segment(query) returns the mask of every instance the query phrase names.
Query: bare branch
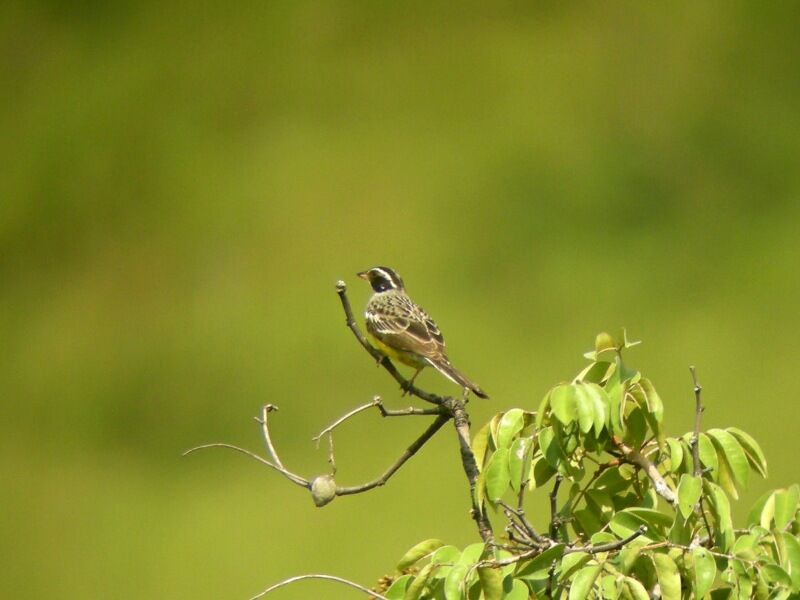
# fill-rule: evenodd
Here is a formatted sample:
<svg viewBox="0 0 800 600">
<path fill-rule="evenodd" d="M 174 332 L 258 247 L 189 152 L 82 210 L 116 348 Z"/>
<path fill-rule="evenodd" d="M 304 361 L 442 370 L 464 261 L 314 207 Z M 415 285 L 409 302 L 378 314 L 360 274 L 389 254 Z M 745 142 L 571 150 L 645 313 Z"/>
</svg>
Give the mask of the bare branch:
<svg viewBox="0 0 800 600">
<path fill-rule="evenodd" d="M 233 450 L 246 455 L 263 464 L 279 472 L 292 482 L 302 487 L 310 489 L 310 482 L 299 476 L 290 472 L 284 468 L 277 465 L 250 451 L 234 445 L 223 443 L 212 443 L 198 446 L 190 449 L 184 452 L 183 457 L 200 450 L 212 448 L 225 448 Z"/>
<path fill-rule="evenodd" d="M 494 544 L 494 537 L 491 526 L 485 511 L 485 507 L 478 504 L 475 493 L 479 472 L 475 456 L 471 448 L 470 437 L 470 427 L 469 418 L 464 406 L 463 400 L 447 397 L 445 405 L 451 412 L 459 441 L 462 465 L 469 483 L 472 506 L 472 517 L 476 524 L 480 535 L 484 542 L 488 544 Z"/>
<path fill-rule="evenodd" d="M 346 293 L 346 286 L 345 282 L 340 280 L 336 284 L 336 289 L 341 301 L 342 306 L 346 317 L 346 324 L 361 345 L 400 385 L 403 390 L 427 402 L 437 405 L 441 405 L 444 401 L 442 397 L 425 391 L 415 386 L 408 380 L 401 375 L 391 361 L 369 343 L 360 330 L 354 318 L 350 303 Z"/>
<path fill-rule="evenodd" d="M 345 487 L 337 487 L 336 492 L 336 496 L 350 495 L 364 492 L 380 486 L 384 485 L 393 474 L 409 459 L 450 419 L 450 415 L 439 415 L 425 431 L 412 443 L 392 466 L 383 474 L 375 480 L 357 486 Z"/>
<path fill-rule="evenodd" d="M 553 488 L 549 496 L 550 502 L 550 509 L 551 515 L 549 531 L 550 537 L 552 540 L 556 540 L 560 523 L 560 519 L 558 515 L 557 502 L 557 496 L 559 488 L 563 479 L 562 475 L 559 472 L 556 476 Z"/>
<path fill-rule="evenodd" d="M 704 470 L 701 464 L 699 454 L 699 439 L 702 415 L 704 410 L 701 399 L 702 388 L 697 378 L 696 370 L 694 366 L 690 366 L 689 369 L 692 377 L 695 400 L 695 417 L 694 426 L 691 444 L 692 449 L 693 469 L 694 476 L 698 477 L 702 477 Z M 706 530 L 709 540 L 712 536 L 712 530 L 705 509 L 705 505 L 702 493 L 695 510 L 700 513 L 707 531 Z"/>
<path fill-rule="evenodd" d="M 585 552 L 591 554 L 614 551 L 620 549 L 643 534 L 647 532 L 647 527 L 643 525 L 629 536 L 621 540 L 593 546 L 586 546 L 569 548 L 565 550 L 564 554 L 579 552 Z"/>
<path fill-rule="evenodd" d="M 317 579 L 337 582 L 349 586 L 365 593 L 378 600 L 388 600 L 388 598 L 357 583 L 335 576 L 320 574 L 308 574 L 289 578 L 280 582 L 254 596 L 249 600 L 258 600 L 262 598 L 273 591 L 285 586 L 302 580 L 313 579 Z"/>
<path fill-rule="evenodd" d="M 268 423 L 268 414 L 274 411 L 278 411 L 278 406 L 271 404 L 267 404 L 262 407 L 261 418 L 256 417 L 255 420 L 261 424 L 263 436 L 266 448 L 269 454 L 277 465 L 283 469 L 285 469 L 272 443 Z"/>
<path fill-rule="evenodd" d="M 353 416 L 370 408 L 380 405 L 381 401 L 379 396 L 375 396 L 373 400 L 358 407 L 350 411 L 336 420 L 311 439 L 317 442 L 317 449 L 319 446 L 319 441 L 326 433 L 330 433 L 338 426 Z"/>
<path fill-rule="evenodd" d="M 624 459 L 630 463 L 640 467 L 650 479 L 653 484 L 655 492 L 670 504 L 674 505 L 676 501 L 676 497 L 674 491 L 669 487 L 664 478 L 650 459 L 638 450 L 632 448 L 626 444 L 617 436 L 613 436 L 612 440 L 617 447 L 621 452 Z"/>
</svg>

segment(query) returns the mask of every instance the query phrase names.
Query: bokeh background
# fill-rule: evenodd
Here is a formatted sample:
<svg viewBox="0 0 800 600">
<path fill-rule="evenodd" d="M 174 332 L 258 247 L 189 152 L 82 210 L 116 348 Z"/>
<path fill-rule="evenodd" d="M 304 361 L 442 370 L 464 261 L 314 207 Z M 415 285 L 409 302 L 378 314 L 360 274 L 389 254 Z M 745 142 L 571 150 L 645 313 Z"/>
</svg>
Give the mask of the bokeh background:
<svg viewBox="0 0 800 600">
<path fill-rule="evenodd" d="M 770 481 L 756 480 L 735 511 L 740 519 L 761 492 L 799 480 L 797 376 L 800 292 L 800 17 L 793 2 L 609 3 L 250 2 L 11 2 L 0 7 L 0 551 L 0 597 L 242 599 L 289 575 L 324 571 L 372 585 L 412 543 L 433 536 L 461 546 L 476 540 L 453 434 L 446 429 L 383 489 L 315 509 L 306 493 L 244 457 L 222 450 L 182 457 L 182 451 L 201 442 L 224 441 L 261 448 L 254 417 L 263 402 L 279 404 L 273 433 L 285 463 L 308 477 L 326 471 L 325 450 L 316 450 L 309 438 L 335 417 L 378 393 L 393 407 L 409 404 L 346 332 L 333 283 L 345 279 L 357 310 L 369 296 L 355 272 L 376 264 L 393 265 L 446 332 L 453 361 L 491 393 L 492 401 L 472 405 L 477 425 L 503 407 L 535 407 L 549 387 L 579 371 L 598 331 L 624 326 L 643 343 L 628 359 L 652 378 L 665 400 L 667 425 L 675 434 L 691 429 L 693 403 L 687 366 L 696 363 L 706 391 L 706 426 L 741 426 L 762 442 L 770 463 Z M 422 422 L 364 415 L 342 428 L 337 443 L 340 483 L 359 483 L 380 473 L 419 432 Z M 358 593 L 324 583 L 307 583 L 275 593 L 274 598 L 352 598 Z M 441 377 L 425 372 L 419 382 L 437 392 L 453 391 Z"/>
</svg>

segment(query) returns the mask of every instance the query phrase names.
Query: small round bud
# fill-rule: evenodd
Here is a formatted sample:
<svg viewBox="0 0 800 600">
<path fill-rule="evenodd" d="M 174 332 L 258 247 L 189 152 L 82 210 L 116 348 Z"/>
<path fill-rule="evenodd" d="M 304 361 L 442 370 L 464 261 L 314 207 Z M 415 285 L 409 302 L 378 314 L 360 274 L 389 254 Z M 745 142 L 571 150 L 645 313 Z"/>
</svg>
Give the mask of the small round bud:
<svg viewBox="0 0 800 600">
<path fill-rule="evenodd" d="M 336 496 L 336 484 L 332 475 L 320 475 L 313 480 L 311 484 L 311 493 L 313 501 L 317 507 L 321 507 L 331 502 Z"/>
</svg>

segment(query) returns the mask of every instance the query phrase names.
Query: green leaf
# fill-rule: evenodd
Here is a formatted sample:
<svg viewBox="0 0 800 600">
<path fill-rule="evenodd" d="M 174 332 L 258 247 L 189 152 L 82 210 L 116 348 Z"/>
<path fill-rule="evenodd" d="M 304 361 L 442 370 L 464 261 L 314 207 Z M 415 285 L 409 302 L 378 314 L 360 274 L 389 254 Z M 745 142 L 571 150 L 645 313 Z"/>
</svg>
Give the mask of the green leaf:
<svg viewBox="0 0 800 600">
<path fill-rule="evenodd" d="M 662 541 L 663 537 L 659 535 L 657 531 L 652 531 L 645 520 L 626 509 L 616 513 L 609 523 L 609 527 L 620 539 L 624 539 L 630 536 L 637 531 L 642 526 L 648 527 L 648 530 L 639 537 L 650 542 Z"/>
<path fill-rule="evenodd" d="M 514 438 L 522 429 L 524 425 L 524 411 L 519 408 L 515 408 L 504 413 L 500 420 L 498 425 L 496 438 L 497 448 L 509 448 Z"/>
<path fill-rule="evenodd" d="M 406 569 L 425 557 L 431 554 L 436 550 L 445 545 L 440 539 L 428 539 L 417 544 L 407 551 L 397 564 L 397 569 L 401 571 Z"/>
<path fill-rule="evenodd" d="M 388 590 L 383 595 L 391 600 L 403 600 L 406 591 L 414 577 L 411 575 L 402 575 L 394 581 Z"/>
<path fill-rule="evenodd" d="M 625 576 L 623 581 L 628 593 L 633 600 L 650 600 L 650 596 L 644 587 L 640 582 L 633 578 Z"/>
<path fill-rule="evenodd" d="M 418 600 L 422 594 L 429 579 L 432 571 L 437 566 L 433 564 L 427 564 L 417 575 L 407 588 L 403 597 L 403 600 Z"/>
<path fill-rule="evenodd" d="M 527 586 L 520 580 L 516 579 L 511 580 L 511 589 L 505 593 L 502 600 L 529 600 L 529 591 Z"/>
<path fill-rule="evenodd" d="M 586 385 L 581 383 L 572 385 L 575 391 L 574 394 L 579 426 L 581 432 L 586 433 L 593 427 L 595 418 L 594 406 L 594 402 L 590 394 L 586 389 Z"/>
<path fill-rule="evenodd" d="M 466 564 L 458 564 L 452 568 L 445 579 L 444 588 L 444 593 L 446 600 L 460 600 L 464 597 L 465 579 L 470 569 L 470 565 Z"/>
<path fill-rule="evenodd" d="M 454 546 L 448 545 L 437 549 L 431 556 L 430 562 L 436 564 L 441 565 L 432 576 L 435 578 L 445 578 L 453 566 L 458 560 L 461 554 L 460 550 Z"/>
<path fill-rule="evenodd" d="M 467 546 L 462 552 L 458 562 L 461 564 L 471 565 L 477 563 L 481 558 L 485 549 L 485 543 L 475 543 Z"/>
<path fill-rule="evenodd" d="M 656 553 L 652 555 L 661 591 L 661 598 L 664 600 L 681 600 L 681 578 L 676 564 L 668 554 Z"/>
<path fill-rule="evenodd" d="M 553 389 L 550 394 L 550 403 L 552 410 L 556 417 L 562 424 L 567 425 L 575 421 L 578 415 L 577 408 L 577 399 L 576 388 L 569 384 L 561 384 Z"/>
<path fill-rule="evenodd" d="M 767 502 L 772 497 L 773 491 L 768 491 L 761 496 L 756 501 L 751 508 L 746 521 L 749 527 L 760 524 L 762 511 L 763 511 Z M 774 499 L 773 501 L 773 511 L 774 509 Z"/>
<path fill-rule="evenodd" d="M 596 579 L 600 572 L 600 565 L 592 565 L 583 568 L 575 575 L 570 586 L 568 600 L 583 600 L 587 598 L 594 585 Z"/>
<path fill-rule="evenodd" d="M 616 576 L 610 574 L 602 576 L 600 583 L 602 598 L 605 600 L 617 600 L 619 596 L 619 590 Z"/>
<path fill-rule="evenodd" d="M 546 550 L 528 562 L 524 562 L 519 565 L 515 574 L 515 578 L 538 580 L 547 578 L 549 570 L 553 561 L 556 561 L 561 558 L 565 549 L 565 544 L 559 544 Z"/>
<path fill-rule="evenodd" d="M 705 433 L 699 433 L 699 446 L 698 450 L 701 463 L 705 468 L 711 468 L 711 473 L 710 474 L 712 479 L 717 480 L 719 469 L 719 463 L 717 451 L 710 439 Z"/>
<path fill-rule="evenodd" d="M 568 580 L 582 567 L 591 560 L 591 555 L 585 552 L 572 552 L 563 556 L 559 569 L 558 581 L 561 582 Z"/>
<path fill-rule="evenodd" d="M 515 439 L 511 446 L 508 456 L 509 471 L 510 477 L 510 485 L 515 492 L 519 491 L 523 478 L 527 476 L 530 470 L 530 455 L 529 451 L 532 444 L 532 438 L 525 437 Z"/>
<path fill-rule="evenodd" d="M 495 503 L 499 500 L 509 487 L 510 481 L 510 477 L 508 461 L 508 454 L 509 452 L 507 448 L 500 448 L 493 453 L 485 469 L 485 485 L 488 498 L 490 502 Z"/>
<path fill-rule="evenodd" d="M 737 440 L 737 438 L 727 431 L 715 428 L 711 429 L 707 432 L 712 441 L 721 453 L 731 472 L 736 483 L 742 487 L 746 487 L 748 482 L 749 468 L 749 464 L 744 450 Z"/>
<path fill-rule="evenodd" d="M 503 596 L 503 576 L 501 570 L 497 568 L 484 567 L 477 570 L 483 593 L 484 600 L 500 600 Z"/>
<path fill-rule="evenodd" d="M 647 407 L 650 413 L 654 415 L 656 421 L 660 423 L 663 419 L 663 403 L 661 399 L 650 380 L 646 378 L 642 378 L 640 381 L 640 385 L 645 395 Z"/>
<path fill-rule="evenodd" d="M 594 421 L 594 428 L 596 437 L 600 435 L 608 420 L 609 416 L 609 407 L 610 401 L 606 392 L 603 388 L 595 383 L 588 383 L 583 385 L 585 390 L 589 396 L 593 403 Z"/>
<path fill-rule="evenodd" d="M 700 498 L 702 491 L 702 482 L 700 478 L 692 475 L 684 474 L 681 477 L 678 488 L 678 501 L 680 511 L 684 518 L 688 519 L 693 512 L 695 506 Z"/>
<path fill-rule="evenodd" d="M 762 566 L 761 571 L 765 578 L 769 583 L 773 583 L 790 588 L 792 585 L 792 580 L 789 574 L 781 567 L 775 564 L 767 564 Z"/>
<path fill-rule="evenodd" d="M 765 456 L 759 444 L 748 434 L 740 429 L 734 427 L 730 427 L 726 430 L 735 437 L 743 449 L 752 468 L 758 472 L 762 477 L 767 478 L 767 464 Z"/>
<path fill-rule="evenodd" d="M 792 580 L 792 587 L 794 592 L 800 591 L 800 541 L 794 536 L 788 533 L 781 533 L 785 548 L 785 567 Z"/>
<path fill-rule="evenodd" d="M 694 586 L 695 598 L 701 598 L 710 590 L 716 576 L 716 564 L 713 557 L 705 548 L 695 547 L 691 551 L 694 564 Z"/>
<path fill-rule="evenodd" d="M 729 551 L 733 546 L 735 538 L 731 516 L 730 501 L 721 487 L 707 480 L 704 483 L 706 494 L 710 504 L 710 509 L 716 521 L 717 525 L 715 533 L 717 543 L 724 552 Z"/>
<path fill-rule="evenodd" d="M 629 414 L 625 422 L 625 432 L 624 439 L 628 445 L 635 449 L 640 449 L 647 434 L 647 423 L 642 409 L 637 406 Z"/>
<path fill-rule="evenodd" d="M 669 447 L 670 455 L 670 471 L 673 472 L 677 471 L 683 461 L 683 448 L 679 441 L 674 438 L 667 438 L 667 443 Z"/>
<path fill-rule="evenodd" d="M 779 490 L 775 492 L 775 510 L 774 519 L 776 528 L 780 530 L 785 529 L 790 522 L 794 520 L 798 507 L 798 501 L 800 494 L 800 487 L 796 484 L 786 489 Z"/>
<path fill-rule="evenodd" d="M 541 488 L 556 472 L 548 463 L 543 456 L 539 456 L 532 462 L 531 469 L 531 477 L 529 481 L 529 489 L 531 490 Z"/>
<path fill-rule="evenodd" d="M 490 428 L 490 423 L 486 423 L 474 436 L 471 443 L 471 447 L 479 470 L 482 470 L 484 466 L 485 457 L 487 450 Z"/>
</svg>

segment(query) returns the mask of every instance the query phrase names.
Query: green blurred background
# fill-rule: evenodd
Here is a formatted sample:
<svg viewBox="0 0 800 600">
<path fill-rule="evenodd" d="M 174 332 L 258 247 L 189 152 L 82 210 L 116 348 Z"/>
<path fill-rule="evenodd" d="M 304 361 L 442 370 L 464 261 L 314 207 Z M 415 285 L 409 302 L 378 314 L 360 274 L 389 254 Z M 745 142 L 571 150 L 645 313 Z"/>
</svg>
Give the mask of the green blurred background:
<svg viewBox="0 0 800 600">
<path fill-rule="evenodd" d="M 0 479 L 0 597 L 244 599 L 286 576 L 313 571 L 336 574 L 372 585 L 412 543 L 433 536 L 461 546 L 476 540 L 453 433 L 446 429 L 384 488 L 315 509 L 306 493 L 246 458 L 222 450 L 182 457 L 182 451 L 201 442 L 224 441 L 261 448 L 254 416 L 265 401 L 279 404 L 273 436 L 289 468 L 310 476 L 326 471 L 325 455 L 309 439 L 330 420 L 378 392 L 394 407 L 409 404 L 346 332 L 333 283 L 343 277 L 359 311 L 369 292 L 353 273 L 378 263 L 393 266 L 446 333 L 453 361 L 493 395 L 490 402 L 472 403 L 477 425 L 503 407 L 535 408 L 549 386 L 579 371 L 598 331 L 623 326 L 644 343 L 628 359 L 653 379 L 666 403 L 668 427 L 676 434 L 691 429 L 693 403 L 687 365 L 696 364 L 706 391 L 706 426 L 740 425 L 762 442 L 772 468 L 769 482 L 755 481 L 737 509 L 739 517 L 762 491 L 796 481 L 798 324 L 800 247 L 800 14 L 795 3 L 587 3 L 433 4 L 426 2 L 163 3 L 159 2 L 12 2 L 0 8 Z M 416 436 L 423 423 L 415 419 L 384 421 L 369 413 L 343 427 L 338 438 L 339 483 L 354 484 L 375 476 Z M 352 598 L 358 594 L 326 583 L 306 583 L 275 593 L 274 598 Z M 436 391 L 454 391 L 441 377 L 425 372 L 419 382 Z"/>
</svg>

